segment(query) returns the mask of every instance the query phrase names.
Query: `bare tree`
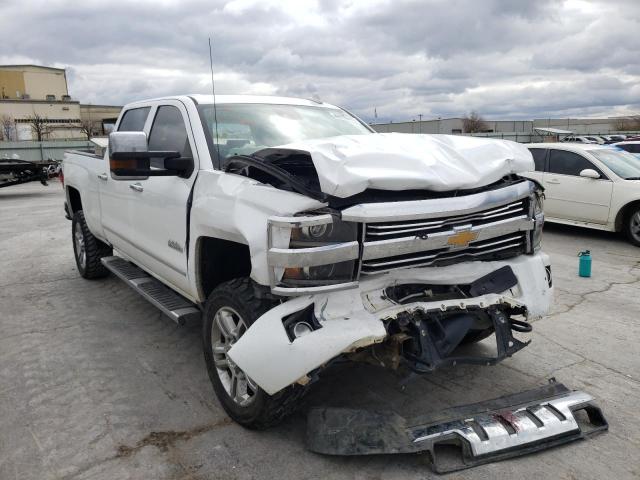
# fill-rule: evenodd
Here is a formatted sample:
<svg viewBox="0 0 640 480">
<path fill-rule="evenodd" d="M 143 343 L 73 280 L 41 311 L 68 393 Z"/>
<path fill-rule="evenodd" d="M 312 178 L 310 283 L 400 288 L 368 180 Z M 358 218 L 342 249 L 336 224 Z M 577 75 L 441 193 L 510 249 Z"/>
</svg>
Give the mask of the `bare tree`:
<svg viewBox="0 0 640 480">
<path fill-rule="evenodd" d="M 81 121 L 80 127 L 80 131 L 87 137 L 87 140 L 89 140 L 95 135 L 99 132 L 99 130 L 97 122 L 86 119 Z"/>
<path fill-rule="evenodd" d="M 463 117 L 463 133 L 474 133 L 486 131 L 488 127 L 482 116 L 473 110 L 471 113 Z"/>
<path fill-rule="evenodd" d="M 10 115 L 4 114 L 0 119 L 0 135 L 4 140 L 9 141 L 13 140 L 14 126 L 14 120 Z"/>
<path fill-rule="evenodd" d="M 617 119 L 614 126 L 617 131 L 635 131 L 640 130 L 640 115 L 634 115 L 627 117 Z"/>
<path fill-rule="evenodd" d="M 51 133 L 51 129 L 47 117 L 34 113 L 33 115 L 26 118 L 27 121 L 30 125 L 38 141 L 41 141 Z"/>
</svg>

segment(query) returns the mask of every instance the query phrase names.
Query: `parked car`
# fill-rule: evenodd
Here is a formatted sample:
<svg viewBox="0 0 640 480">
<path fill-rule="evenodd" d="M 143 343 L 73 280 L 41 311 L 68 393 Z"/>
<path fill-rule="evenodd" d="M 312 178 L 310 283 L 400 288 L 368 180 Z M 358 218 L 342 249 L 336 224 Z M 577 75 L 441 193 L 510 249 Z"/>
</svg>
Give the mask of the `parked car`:
<svg viewBox="0 0 640 480">
<path fill-rule="evenodd" d="M 611 231 L 624 231 L 633 245 L 640 246 L 640 159 L 634 155 L 613 146 L 586 145 L 561 143 L 541 143 L 527 145 L 535 160 L 535 172 L 526 175 L 545 186 L 545 221 L 583 226 L 596 229 Z"/>
<path fill-rule="evenodd" d="M 215 105 L 211 96 L 181 96 L 132 103 L 124 107 L 103 157 L 85 152 L 67 152 L 64 159 L 66 209 L 72 220 L 72 240 L 78 272 L 90 280 L 112 272 L 178 323 L 202 318 L 204 355 L 213 388 L 226 412 L 240 424 L 258 429 L 272 425 L 292 411 L 309 385 L 334 358 L 358 358 L 375 350 L 377 364 L 424 374 L 446 365 L 473 364 L 492 365 L 526 346 L 511 331 L 530 332 L 530 321 L 547 314 L 553 293 L 549 258 L 540 250 L 543 219 L 542 188 L 519 174 L 534 169 L 531 155 L 524 145 L 502 140 L 443 135 L 377 134 L 346 110 L 321 102 L 280 97 L 218 96 Z M 460 354 L 457 346 L 494 335 L 497 354 L 488 356 L 485 350 Z M 505 449 L 505 440 L 501 434 L 482 451 Z M 538 442 L 545 432 L 524 437 Z M 511 446 L 526 446 L 519 436 Z"/>
<path fill-rule="evenodd" d="M 626 135 L 622 134 L 613 134 L 605 136 L 611 144 L 612 143 L 623 141 L 627 139 Z"/>
<path fill-rule="evenodd" d="M 579 143 L 592 144 L 596 144 L 599 143 L 585 136 L 579 136 L 571 135 L 561 139 L 561 142 Z"/>
<path fill-rule="evenodd" d="M 595 135 L 589 135 L 584 137 L 589 140 L 590 140 L 594 143 L 599 144 L 604 144 L 607 142 L 606 141 L 603 137 Z"/>
<path fill-rule="evenodd" d="M 604 139 L 606 145 L 607 144 L 612 144 L 618 142 L 623 141 L 625 137 L 620 135 L 600 135 L 600 137 Z"/>
<path fill-rule="evenodd" d="M 628 152 L 638 155 L 640 155 L 640 140 L 636 140 L 634 141 L 624 141 L 615 143 L 612 145 Z"/>
</svg>

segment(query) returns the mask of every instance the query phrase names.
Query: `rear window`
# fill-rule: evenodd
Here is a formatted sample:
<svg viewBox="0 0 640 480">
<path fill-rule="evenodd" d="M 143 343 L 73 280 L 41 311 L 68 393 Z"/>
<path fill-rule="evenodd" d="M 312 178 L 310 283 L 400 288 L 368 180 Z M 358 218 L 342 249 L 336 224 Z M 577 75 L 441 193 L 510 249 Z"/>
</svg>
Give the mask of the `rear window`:
<svg viewBox="0 0 640 480">
<path fill-rule="evenodd" d="M 118 131 L 143 131 L 149 111 L 150 111 L 150 107 L 142 107 L 128 110 L 124 113 L 121 121 L 118 128 Z"/>
</svg>

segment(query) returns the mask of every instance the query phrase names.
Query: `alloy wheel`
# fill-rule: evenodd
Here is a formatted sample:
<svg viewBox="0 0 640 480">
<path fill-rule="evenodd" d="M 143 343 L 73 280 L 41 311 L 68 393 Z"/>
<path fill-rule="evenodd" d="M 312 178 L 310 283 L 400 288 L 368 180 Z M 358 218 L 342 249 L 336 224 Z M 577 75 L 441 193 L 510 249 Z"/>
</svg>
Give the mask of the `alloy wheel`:
<svg viewBox="0 0 640 480">
<path fill-rule="evenodd" d="M 228 396 L 237 404 L 244 407 L 250 404 L 255 398 L 258 388 L 256 384 L 236 365 L 228 355 L 230 349 L 247 330 L 247 326 L 239 313 L 231 307 L 222 307 L 215 313 L 211 331 L 211 341 L 214 364 L 221 382 Z"/>
<path fill-rule="evenodd" d="M 83 236 L 82 228 L 79 222 L 76 222 L 74 230 L 74 241 L 76 249 L 76 255 L 79 265 L 83 270 L 86 266 L 86 255 L 84 235 Z"/>
<path fill-rule="evenodd" d="M 630 231 L 631 235 L 635 238 L 636 241 L 640 242 L 640 211 L 638 211 L 631 217 L 630 222 Z"/>
</svg>

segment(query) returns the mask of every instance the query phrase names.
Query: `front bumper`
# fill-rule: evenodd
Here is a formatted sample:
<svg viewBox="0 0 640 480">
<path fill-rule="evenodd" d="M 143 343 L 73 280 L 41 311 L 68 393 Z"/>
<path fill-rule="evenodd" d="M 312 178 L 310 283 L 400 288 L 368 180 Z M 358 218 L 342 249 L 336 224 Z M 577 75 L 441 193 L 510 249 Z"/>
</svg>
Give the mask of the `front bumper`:
<svg viewBox="0 0 640 480">
<path fill-rule="evenodd" d="M 529 320 L 541 317 L 548 312 L 552 299 L 552 289 L 548 271 L 549 259 L 544 253 L 524 255 L 504 261 L 484 262 L 468 262 L 437 268 L 422 268 L 401 270 L 364 280 L 354 289 L 296 297 L 273 308 L 258 319 L 229 351 L 230 358 L 267 393 L 272 394 L 295 382 L 306 382 L 307 374 L 337 356 L 385 340 L 387 333 L 383 322 L 406 312 L 445 310 L 487 309 L 499 305 L 508 305 L 514 308 L 523 307 Z M 388 299 L 384 292 L 387 287 L 397 284 L 418 283 L 448 285 L 470 283 L 505 266 L 509 266 L 517 279 L 517 284 L 505 292 L 482 295 L 471 298 L 398 304 Z M 290 340 L 283 322 L 286 318 L 305 309 L 311 305 L 320 327 L 301 337 Z"/>
</svg>

